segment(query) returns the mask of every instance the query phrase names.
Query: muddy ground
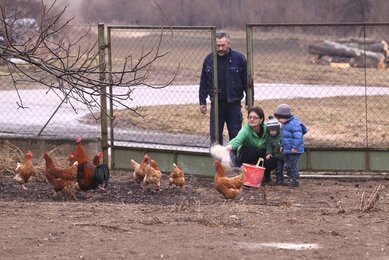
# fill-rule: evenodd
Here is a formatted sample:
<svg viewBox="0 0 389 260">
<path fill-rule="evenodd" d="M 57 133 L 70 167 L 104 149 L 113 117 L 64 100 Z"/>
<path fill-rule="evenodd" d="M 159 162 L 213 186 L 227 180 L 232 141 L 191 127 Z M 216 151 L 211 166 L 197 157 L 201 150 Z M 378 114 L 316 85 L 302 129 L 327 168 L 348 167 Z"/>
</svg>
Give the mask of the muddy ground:
<svg viewBox="0 0 389 260">
<path fill-rule="evenodd" d="M 245 187 L 241 195 L 233 201 L 226 201 L 214 190 L 212 179 L 187 176 L 187 184 L 183 191 L 167 185 L 167 177 L 163 176 L 162 190 L 142 189 L 134 182 L 127 172 L 113 172 L 109 191 L 105 193 L 99 192 L 76 192 L 76 199 L 57 197 L 52 196 L 49 184 L 34 179 L 26 186 L 30 189 L 26 191 L 13 182 L 11 173 L 0 174 L 0 259 L 199 259 L 389 259 L 389 180 L 366 180 L 352 181 L 313 179 L 302 179 L 300 188 L 269 186 L 259 189 Z M 363 212 L 359 209 L 362 193 L 367 198 L 380 183 L 379 200 L 370 211 Z"/>
</svg>

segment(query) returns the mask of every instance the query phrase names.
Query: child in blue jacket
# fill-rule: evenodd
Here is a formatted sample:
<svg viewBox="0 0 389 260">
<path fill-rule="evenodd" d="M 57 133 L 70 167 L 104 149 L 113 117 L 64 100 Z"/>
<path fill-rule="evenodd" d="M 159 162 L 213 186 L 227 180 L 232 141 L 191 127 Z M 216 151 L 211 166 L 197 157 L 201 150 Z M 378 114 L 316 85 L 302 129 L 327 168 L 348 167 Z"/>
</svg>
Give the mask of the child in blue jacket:
<svg viewBox="0 0 389 260">
<path fill-rule="evenodd" d="M 282 149 L 284 156 L 284 161 L 287 174 L 290 178 L 289 185 L 293 187 L 299 187 L 299 170 L 298 163 L 300 155 L 304 152 L 304 141 L 303 137 L 307 132 L 307 128 L 302 124 L 300 120 L 291 113 L 291 107 L 287 104 L 280 104 L 276 109 L 274 115 L 277 120 L 281 123 L 281 137 Z"/>
</svg>

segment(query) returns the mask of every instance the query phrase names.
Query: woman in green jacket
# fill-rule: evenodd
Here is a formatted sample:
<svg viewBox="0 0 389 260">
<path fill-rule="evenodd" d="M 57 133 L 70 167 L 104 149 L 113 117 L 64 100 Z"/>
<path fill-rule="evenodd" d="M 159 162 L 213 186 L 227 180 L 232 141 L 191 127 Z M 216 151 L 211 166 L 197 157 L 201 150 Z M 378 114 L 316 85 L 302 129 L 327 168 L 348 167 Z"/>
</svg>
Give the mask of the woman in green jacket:
<svg viewBox="0 0 389 260">
<path fill-rule="evenodd" d="M 237 157 L 235 160 L 236 167 L 240 167 L 242 163 L 256 164 L 259 158 L 260 157 L 264 159 L 264 166 L 266 169 L 264 175 L 264 181 L 270 181 L 270 175 L 271 171 L 277 167 L 276 160 L 272 157 L 266 160 L 266 144 L 269 132 L 264 121 L 265 116 L 262 107 L 255 106 L 248 109 L 248 122 L 241 129 L 235 138 L 232 139 L 227 146 L 227 149 L 231 151 L 236 151 Z"/>
</svg>

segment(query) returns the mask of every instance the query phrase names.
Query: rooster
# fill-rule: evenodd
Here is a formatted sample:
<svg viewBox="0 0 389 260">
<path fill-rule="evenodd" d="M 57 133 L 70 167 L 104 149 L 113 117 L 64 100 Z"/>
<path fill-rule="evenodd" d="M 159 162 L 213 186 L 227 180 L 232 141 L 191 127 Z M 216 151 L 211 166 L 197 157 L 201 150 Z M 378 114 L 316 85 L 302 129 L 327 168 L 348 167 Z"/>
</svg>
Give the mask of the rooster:
<svg viewBox="0 0 389 260">
<path fill-rule="evenodd" d="M 145 175 L 143 181 L 143 185 L 153 184 L 160 188 L 161 178 L 162 174 L 158 167 L 157 162 L 151 159 L 150 160 L 150 166 L 149 164 L 146 168 Z"/>
<path fill-rule="evenodd" d="M 214 165 L 215 163 L 216 170 L 214 179 L 214 183 L 216 190 L 220 193 L 227 199 L 233 199 L 241 193 L 244 180 L 245 176 L 245 169 L 241 167 L 241 171 L 239 175 L 232 177 L 226 177 L 224 168 L 223 167 L 220 161 L 216 160 L 215 159 Z"/>
<path fill-rule="evenodd" d="M 94 163 L 90 162 L 87 155 L 85 150 L 81 143 L 81 138 L 76 138 L 76 148 L 74 154 L 75 159 L 78 163 L 77 176 L 77 180 L 80 190 L 86 191 L 98 188 L 99 187 L 104 190 L 108 187 L 108 183 L 110 176 L 109 167 L 105 164 L 100 164 L 100 156 L 98 160 L 97 160 L 95 155 Z M 94 164 L 98 164 L 97 166 Z"/>
<path fill-rule="evenodd" d="M 25 190 L 29 189 L 23 185 L 27 184 L 34 173 L 34 167 L 32 161 L 32 159 L 33 155 L 31 151 L 28 151 L 25 155 L 22 164 L 19 162 L 17 162 L 16 170 L 15 168 L 16 175 L 13 179 L 18 183 L 21 184 L 22 188 Z"/>
<path fill-rule="evenodd" d="M 134 169 L 133 176 L 134 180 L 139 184 L 142 184 L 144 179 L 146 170 L 150 162 L 150 157 L 149 159 L 148 153 L 145 153 L 143 158 L 140 164 L 136 162 L 136 161 L 132 159 L 130 160 L 132 165 Z"/>
<path fill-rule="evenodd" d="M 54 196 L 59 192 L 65 191 L 70 193 L 74 198 L 74 194 L 70 191 L 75 188 L 77 184 L 76 181 L 77 168 L 78 162 L 76 161 L 71 165 L 66 168 L 61 168 L 56 166 L 51 158 L 46 151 L 43 155 L 43 157 L 45 160 L 45 175 L 48 181 L 52 185 L 52 189 Z"/>
<path fill-rule="evenodd" d="M 173 184 L 180 187 L 182 189 L 185 183 L 185 176 L 183 170 L 178 166 L 174 163 L 173 164 L 173 168 L 169 176 L 169 185 L 173 185 Z"/>
</svg>

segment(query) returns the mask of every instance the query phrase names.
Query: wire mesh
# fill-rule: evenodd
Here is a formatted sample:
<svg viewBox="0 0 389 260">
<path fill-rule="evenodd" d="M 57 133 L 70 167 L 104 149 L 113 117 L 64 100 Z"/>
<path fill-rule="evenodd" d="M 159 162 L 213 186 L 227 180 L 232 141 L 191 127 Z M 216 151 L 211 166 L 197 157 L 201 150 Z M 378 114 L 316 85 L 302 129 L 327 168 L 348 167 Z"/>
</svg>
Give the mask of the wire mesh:
<svg viewBox="0 0 389 260">
<path fill-rule="evenodd" d="M 95 120 L 90 120 L 89 115 L 100 111 L 98 107 L 93 107 L 87 108 L 77 97 L 75 91 L 71 92 L 69 87 L 64 84 L 61 89 L 54 86 L 50 88 L 38 82 L 25 77 L 21 74 L 14 71 L 13 77 L 10 76 L 10 68 L 4 63 L 0 68 L 1 79 L 0 84 L 1 93 L 0 98 L 0 132 L 2 136 L 14 136 L 52 138 L 72 138 L 76 136 L 89 137 L 99 137 L 101 132 L 99 122 Z M 82 25 L 65 27 L 49 39 L 47 44 L 63 41 L 63 45 L 64 51 L 69 43 L 63 39 L 71 39 L 73 42 L 71 47 L 69 47 L 69 55 L 62 57 L 63 64 L 75 62 L 74 66 L 77 67 L 77 62 L 82 63 L 85 57 L 76 57 L 85 50 L 89 49 L 96 54 L 98 50 L 94 44 L 97 40 L 97 30 L 93 30 L 90 26 L 83 26 Z M 42 72 L 27 63 L 24 63 L 20 60 L 10 57 L 14 63 L 18 63 L 27 74 L 34 75 Z M 52 54 L 44 52 L 39 54 L 48 62 L 54 62 L 55 58 L 50 56 Z M 44 75 L 40 78 L 47 83 L 51 80 L 56 81 L 51 75 Z M 23 38 L 18 37 L 14 44 L 22 44 L 17 41 L 23 42 Z M 72 100 L 71 96 L 76 98 Z M 70 92 L 69 96 L 65 95 Z"/>
<path fill-rule="evenodd" d="M 379 148 L 388 149 L 389 141 L 387 134 L 389 130 L 389 120 L 386 114 L 387 103 L 389 95 L 387 66 L 389 65 L 387 39 L 388 26 L 344 25 L 323 26 L 317 25 L 296 25 L 272 26 L 253 25 L 253 71 L 255 87 L 255 104 L 262 106 L 269 115 L 273 113 L 278 104 L 287 103 L 291 105 L 293 113 L 310 129 L 305 138 L 307 146 L 326 148 Z M 379 51 L 369 52 L 369 47 L 372 43 L 384 47 Z M 379 60 L 375 55 L 381 51 L 382 55 Z"/>
<path fill-rule="evenodd" d="M 254 36 L 251 40 L 242 32 L 231 31 L 231 47 L 243 53 L 253 51 L 254 103 L 263 107 L 266 114 L 271 115 L 279 103 L 287 103 L 291 105 L 293 113 L 309 127 L 305 145 L 322 148 L 368 148 L 389 149 L 389 120 L 386 113 L 389 99 L 388 48 L 386 43 L 389 25 L 250 25 Z M 112 87 L 114 93 L 131 98 L 123 103 L 113 103 L 113 114 L 112 129 L 115 143 L 125 142 L 135 146 L 145 146 L 171 149 L 209 147 L 209 106 L 207 116 L 200 113 L 198 103 L 198 90 L 202 65 L 205 56 L 212 51 L 211 31 L 213 27 L 206 28 L 108 27 L 109 35 L 108 41 L 111 70 L 121 72 L 125 63 L 134 73 L 126 73 L 128 88 Z M 76 100 L 70 101 L 64 97 L 64 93 L 43 87 L 39 84 L 26 82 L 17 86 L 17 92 L 11 78 L 7 76 L 7 66 L 1 66 L 0 131 L 2 136 L 12 136 L 60 138 L 77 136 L 88 137 L 101 137 L 100 123 L 91 114 L 99 118 L 100 111 L 98 107 L 86 107 Z M 312 53 L 315 49 L 335 43 L 341 44 L 350 39 L 358 39 L 360 53 L 357 57 Z M 86 26 L 73 26 L 66 33 L 74 37 L 83 36 L 79 43 L 82 48 L 91 47 L 97 40 L 97 29 Z M 367 55 L 372 41 L 378 43 L 384 42 L 383 64 Z M 246 50 L 246 41 L 252 41 L 253 50 Z M 20 108 L 21 102 L 25 108 Z"/>
<path fill-rule="evenodd" d="M 146 28 L 119 28 L 111 27 L 110 32 L 110 59 L 113 72 L 123 70 L 123 64 L 128 64 L 128 69 L 134 72 L 128 74 L 128 83 L 124 89 L 118 88 L 113 89 L 114 94 L 118 94 L 122 91 L 128 91 L 127 86 L 130 90 L 129 94 L 131 99 L 121 104 L 113 103 L 114 118 L 112 123 L 115 143 L 125 142 L 135 146 L 145 146 L 156 148 L 180 149 L 178 147 L 186 147 L 186 149 L 209 146 L 209 117 L 201 115 L 198 104 L 198 90 L 200 73 L 204 57 L 211 51 L 211 28 L 160 28 L 156 27 Z"/>
</svg>

